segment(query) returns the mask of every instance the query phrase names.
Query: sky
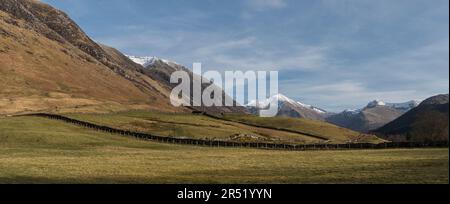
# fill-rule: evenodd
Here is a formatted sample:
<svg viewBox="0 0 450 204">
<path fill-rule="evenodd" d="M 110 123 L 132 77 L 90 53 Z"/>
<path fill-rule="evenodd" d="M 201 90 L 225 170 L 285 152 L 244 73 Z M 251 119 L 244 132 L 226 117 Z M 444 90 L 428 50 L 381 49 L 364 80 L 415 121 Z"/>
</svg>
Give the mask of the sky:
<svg viewBox="0 0 450 204">
<path fill-rule="evenodd" d="M 82 0 L 42 0 L 68 13 L 93 40 L 112 46 L 126 54 L 140 56 L 156 56 L 174 61 L 189 67 L 195 62 L 202 62 L 204 70 L 268 70 L 279 71 L 279 92 L 293 99 L 331 111 L 338 111 L 361 108 L 374 99 L 390 102 L 403 102 L 411 100 L 422 100 L 434 95 L 449 92 L 449 0 L 258 0 Z"/>
</svg>

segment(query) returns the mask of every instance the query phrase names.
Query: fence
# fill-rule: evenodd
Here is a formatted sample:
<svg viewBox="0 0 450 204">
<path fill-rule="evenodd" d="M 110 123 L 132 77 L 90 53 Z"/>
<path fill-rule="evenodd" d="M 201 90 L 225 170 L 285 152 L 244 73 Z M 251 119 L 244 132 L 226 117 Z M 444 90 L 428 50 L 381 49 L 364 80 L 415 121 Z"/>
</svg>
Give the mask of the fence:
<svg viewBox="0 0 450 204">
<path fill-rule="evenodd" d="M 366 143 L 331 144 L 288 144 L 257 142 L 247 142 L 225 141 L 207 140 L 197 139 L 177 138 L 161 136 L 145 133 L 135 132 L 126 130 L 122 130 L 106 126 L 100 125 L 78 120 L 55 114 L 38 113 L 36 114 L 21 115 L 24 116 L 31 116 L 44 117 L 50 119 L 63 121 L 68 123 L 102 132 L 132 137 L 140 139 L 164 143 L 180 144 L 185 145 L 193 145 L 211 147 L 232 147 L 265 149 L 298 151 L 315 150 L 330 150 L 353 149 L 378 149 L 401 148 L 414 148 L 437 147 L 448 147 L 449 145 L 448 141 L 440 141 L 423 143 L 415 142 L 397 142 L 376 144 Z"/>
<path fill-rule="evenodd" d="M 220 120 L 230 122 L 239 123 L 245 125 L 251 126 L 259 128 L 270 129 L 280 131 L 288 132 L 298 134 L 300 134 L 314 138 L 322 140 L 328 140 L 328 138 L 317 135 L 311 133 L 300 131 L 293 130 L 284 128 L 278 128 L 267 126 L 259 125 L 236 120 L 231 120 L 216 116 L 212 114 L 204 113 L 202 114 L 213 119 Z"/>
</svg>

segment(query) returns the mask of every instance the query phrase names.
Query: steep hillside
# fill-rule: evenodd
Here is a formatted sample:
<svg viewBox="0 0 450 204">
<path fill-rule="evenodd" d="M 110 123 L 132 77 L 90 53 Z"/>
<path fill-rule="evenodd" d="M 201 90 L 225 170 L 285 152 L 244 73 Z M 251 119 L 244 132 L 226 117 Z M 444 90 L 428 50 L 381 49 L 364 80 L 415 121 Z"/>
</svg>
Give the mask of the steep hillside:
<svg viewBox="0 0 450 204">
<path fill-rule="evenodd" d="M 409 141 L 448 141 L 449 137 L 449 94 L 444 95 L 440 95 L 432 97 L 424 101 L 417 107 L 408 112 L 399 118 L 375 131 L 377 133 L 390 140 Z"/>
<path fill-rule="evenodd" d="M 142 67 L 125 58 L 120 52 L 114 52 L 97 44 L 88 37 L 66 14 L 43 3 L 29 0 L 1 0 L 0 5 L 0 85 L 0 114 L 8 114 L 21 112 L 40 111 L 60 112 L 71 111 L 81 112 L 86 111 L 114 111 L 130 109 L 155 109 L 172 112 L 177 111 L 187 111 L 182 108 L 173 108 L 166 96 L 167 89 L 161 89 L 158 82 L 143 74 Z"/>
<path fill-rule="evenodd" d="M 177 71 L 184 71 L 188 73 L 191 79 L 191 88 L 194 80 L 198 81 L 200 77 L 193 77 L 194 75 L 191 70 L 180 64 L 166 60 L 155 57 L 143 57 L 127 56 L 131 59 L 145 67 L 143 73 L 148 76 L 154 79 L 163 84 L 166 89 L 170 92 L 174 87 L 179 85 L 170 83 L 171 74 Z M 235 103 L 235 105 L 231 107 L 223 105 L 224 106 L 219 106 L 205 107 L 203 103 L 199 102 L 203 106 L 195 107 L 196 106 L 190 108 L 198 111 L 207 112 L 211 114 L 232 113 L 248 113 L 244 106 Z M 208 87 L 213 84 L 206 79 L 202 78 L 202 90 L 204 90 Z M 223 99 L 227 98 L 232 100 L 223 90 L 221 93 Z M 193 94 L 191 91 L 191 99 Z M 193 103 L 193 100 L 190 101 Z"/>
</svg>

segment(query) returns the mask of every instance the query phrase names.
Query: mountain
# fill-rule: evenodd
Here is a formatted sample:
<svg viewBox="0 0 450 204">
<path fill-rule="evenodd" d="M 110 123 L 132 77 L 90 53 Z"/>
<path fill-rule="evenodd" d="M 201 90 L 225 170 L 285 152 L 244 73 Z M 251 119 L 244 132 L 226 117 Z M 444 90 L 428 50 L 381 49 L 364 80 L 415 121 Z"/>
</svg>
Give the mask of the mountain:
<svg viewBox="0 0 450 204">
<path fill-rule="evenodd" d="M 155 65 L 157 63 L 163 63 L 170 66 L 182 66 L 182 65 L 172 61 L 159 58 L 155 56 L 150 57 L 146 56 L 142 57 L 136 56 L 126 55 L 129 59 L 138 64 L 142 65 L 143 67 L 147 67 Z"/>
<path fill-rule="evenodd" d="M 46 4 L 32 0 L 0 0 L 0 77 L 0 114 L 8 114 L 39 111 L 54 112 L 71 111 L 69 112 L 114 111 L 133 109 L 152 109 L 170 112 L 187 112 L 189 109 L 173 107 L 167 97 L 169 93 L 162 83 L 144 74 L 144 68 L 130 60 L 115 49 L 96 43 L 85 34 L 78 25 L 64 13 Z"/>
<path fill-rule="evenodd" d="M 424 101 L 419 105 L 395 120 L 376 130 L 374 132 L 390 140 L 399 141 L 448 141 L 449 137 L 449 94 L 440 95 L 434 96 Z"/>
<path fill-rule="evenodd" d="M 102 112 L 119 111 L 133 109 L 151 109 L 167 112 L 190 112 L 194 109 L 210 113 L 232 112 L 247 113 L 243 107 L 175 107 L 170 103 L 170 95 L 172 88 L 177 84 L 170 84 L 170 73 L 179 70 L 189 70 L 180 65 L 164 60 L 155 58 L 147 60 L 143 65 L 135 62 L 114 48 L 94 42 L 80 27 L 63 12 L 39 1 L 31 0 L 0 0 L 0 75 L 0 84 L 2 88 L 0 92 L 0 114 L 10 114 L 28 112 Z"/>
<path fill-rule="evenodd" d="M 281 94 L 277 94 L 265 100 L 257 102 L 256 101 L 252 101 L 246 105 L 248 110 L 253 114 L 258 114 L 260 109 L 268 108 L 269 104 L 273 103 L 278 101 L 278 112 L 277 116 L 283 116 L 297 118 L 302 118 L 316 120 L 324 120 L 327 112 L 319 108 L 309 105 L 304 104 L 300 102 L 295 101 Z"/>
<path fill-rule="evenodd" d="M 333 124 L 346 128 L 361 132 L 367 132 L 378 128 L 394 120 L 404 114 L 404 113 L 417 106 L 419 102 L 415 101 L 410 101 L 403 103 L 386 103 L 382 101 L 378 100 L 374 100 L 365 107 L 361 109 L 355 110 L 346 110 L 340 113 L 327 116 L 326 121 Z"/>
<path fill-rule="evenodd" d="M 167 88 L 165 89 L 171 90 L 179 84 L 170 84 L 170 78 L 172 73 L 178 71 L 184 71 L 188 73 L 190 77 L 191 81 L 191 87 L 194 80 L 200 80 L 201 76 L 195 77 L 194 76 L 193 72 L 184 66 L 175 62 L 163 59 L 156 57 L 140 57 L 127 55 L 129 59 L 143 66 L 144 68 L 144 74 L 153 78 L 157 80 L 163 84 Z M 197 111 L 205 112 L 216 115 L 223 113 L 241 113 L 245 114 L 248 113 L 244 106 L 235 103 L 235 105 L 231 107 L 225 106 L 216 106 L 208 107 L 204 106 L 202 102 L 198 102 L 203 106 L 198 107 L 189 107 Z M 210 86 L 214 86 L 214 84 L 208 80 L 202 77 L 202 89 L 203 90 Z M 223 91 L 221 91 L 222 97 L 223 99 L 227 98 L 233 100 Z M 191 99 L 193 94 L 191 91 Z M 191 100 L 192 104 L 193 100 Z"/>
<path fill-rule="evenodd" d="M 383 106 L 388 107 L 401 111 L 406 112 L 410 110 L 415 107 L 417 107 L 420 103 L 420 101 L 412 100 L 407 102 L 401 103 L 386 103 L 382 101 L 378 100 L 374 100 L 367 105 L 368 108 L 372 108 L 378 106 Z"/>
</svg>

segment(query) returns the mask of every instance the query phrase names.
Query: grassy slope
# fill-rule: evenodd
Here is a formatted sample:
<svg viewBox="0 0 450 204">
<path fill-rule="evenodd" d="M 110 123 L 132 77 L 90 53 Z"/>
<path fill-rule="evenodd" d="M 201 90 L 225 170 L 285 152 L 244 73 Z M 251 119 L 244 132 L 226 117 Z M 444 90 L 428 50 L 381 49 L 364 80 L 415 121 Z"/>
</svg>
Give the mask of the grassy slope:
<svg viewBox="0 0 450 204">
<path fill-rule="evenodd" d="M 347 129 L 343 128 L 324 122 L 305 119 L 300 119 L 284 117 L 265 118 L 249 115 L 226 114 L 223 118 L 233 121 L 243 122 L 247 124 L 253 124 L 268 127 L 281 128 L 289 130 L 297 131 L 321 136 L 327 138 L 334 142 L 346 142 L 350 141 L 357 142 L 361 142 L 378 143 L 382 141 L 378 138 L 372 135 L 363 134 Z"/>
<path fill-rule="evenodd" d="M 155 134 L 163 136 L 185 137 L 205 139 L 222 139 L 229 140 L 231 135 L 240 134 L 246 134 L 258 137 L 258 139 L 253 139 L 260 141 L 294 143 L 317 143 L 321 140 L 300 134 L 293 133 L 249 126 L 233 122 L 228 122 L 211 118 L 206 116 L 198 115 L 193 115 L 189 113 L 162 113 L 150 111 L 128 111 L 128 112 L 105 114 L 66 114 L 70 117 L 97 124 L 101 124 L 124 129 Z M 252 140 L 250 137 L 245 140 Z"/>
<path fill-rule="evenodd" d="M 448 149 L 420 149 L 398 150 L 294 152 L 241 149 L 207 148 L 159 144 L 95 132 L 59 122 L 40 118 L 24 117 L 20 118 L 0 118 L 0 183 L 448 183 Z"/>
<path fill-rule="evenodd" d="M 66 114 L 71 117 L 98 124 L 102 124 L 123 129 L 151 133 L 166 136 L 201 138 L 212 139 L 210 138 L 229 139 L 231 135 L 240 134 L 246 134 L 258 137 L 258 139 L 251 139 L 247 138 L 246 140 L 291 143 L 320 143 L 326 141 L 301 134 L 284 131 L 262 128 L 241 124 L 236 122 L 219 120 L 201 115 L 194 115 L 186 113 L 160 113 L 152 111 L 130 111 L 126 112 L 109 114 Z M 234 115 L 226 116 L 227 119 L 271 127 L 281 127 L 287 129 L 310 133 L 329 139 L 333 143 L 345 143 L 349 141 L 358 142 L 366 142 L 377 143 L 383 141 L 374 136 L 361 134 L 353 131 L 335 126 L 324 122 L 289 118 L 261 118 L 252 116 Z"/>
</svg>

